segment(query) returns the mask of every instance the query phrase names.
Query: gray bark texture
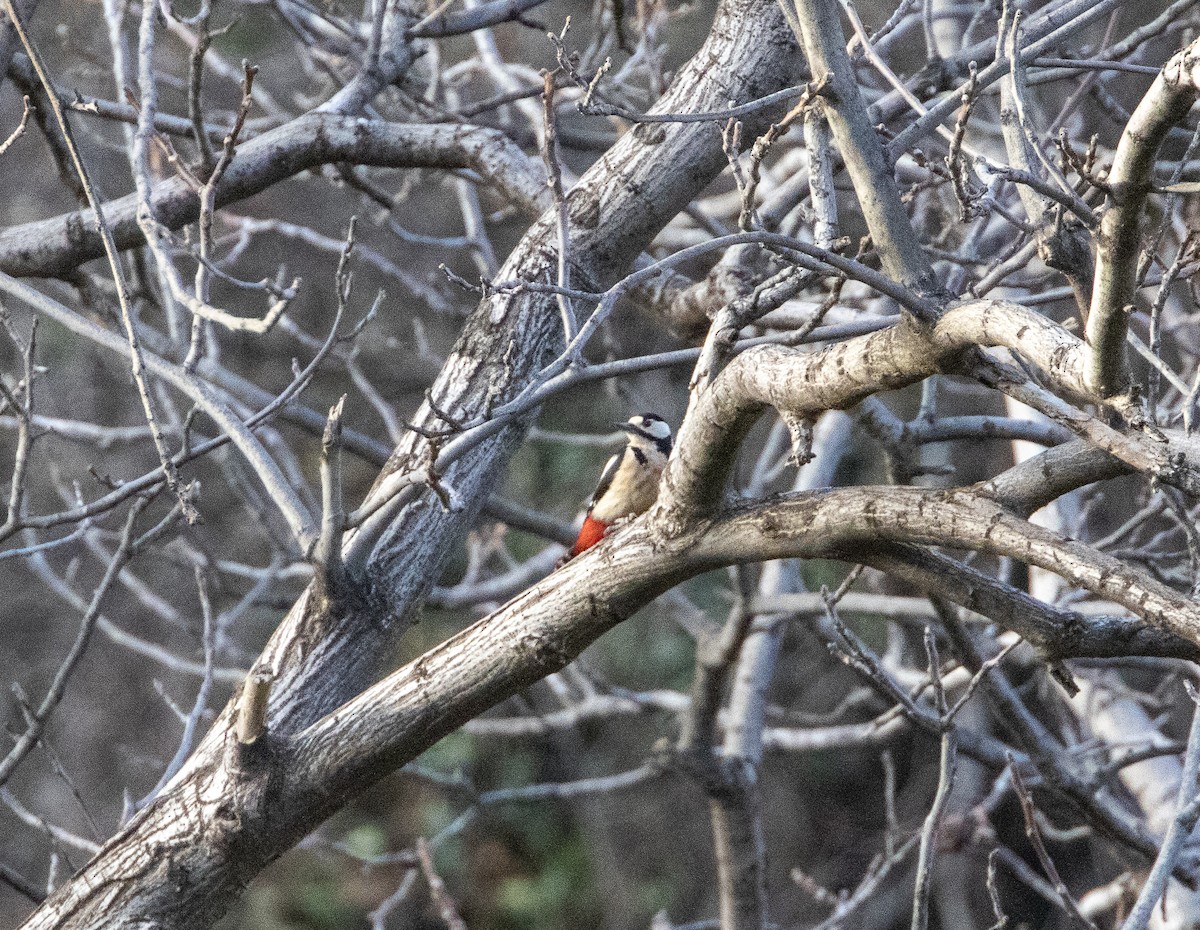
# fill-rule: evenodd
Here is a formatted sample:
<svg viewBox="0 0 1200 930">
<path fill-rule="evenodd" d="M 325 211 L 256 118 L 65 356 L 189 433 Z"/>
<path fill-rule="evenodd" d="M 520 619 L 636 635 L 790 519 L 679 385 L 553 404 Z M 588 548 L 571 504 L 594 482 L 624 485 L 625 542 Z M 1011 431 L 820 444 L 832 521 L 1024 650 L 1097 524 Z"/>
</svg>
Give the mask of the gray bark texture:
<svg viewBox="0 0 1200 930">
<path fill-rule="evenodd" d="M 1188 789 L 1200 762 L 1200 715 L 1185 756 L 1152 727 L 1112 668 L 1127 660 L 1167 680 L 1150 698 L 1166 705 L 1200 656 L 1199 379 L 1192 382 L 1194 307 L 1200 238 L 1172 200 L 1154 230 L 1144 220 L 1151 194 L 1188 192 L 1155 176 L 1172 134 L 1191 137 L 1172 180 L 1194 167 L 1200 135 L 1181 131 L 1200 90 L 1199 41 L 1158 67 L 1127 61 L 1189 9 L 1176 5 L 1115 43 L 1117 0 L 1052 0 L 1044 7 L 963 18 L 962 4 L 906 4 L 872 37 L 851 5 L 828 0 L 720 0 L 703 46 L 666 82 L 654 35 L 678 10 L 639 10 L 645 42 L 630 68 L 659 98 L 645 115 L 616 105 L 629 89 L 552 33 L 560 68 L 527 87 L 524 62 L 491 76 L 505 99 L 459 110 L 463 61 L 433 66 L 430 87 L 412 94 L 425 39 L 467 34 L 529 15 L 541 0 L 502 0 L 419 15 L 395 0 L 378 0 L 354 34 L 288 3 L 289 26 L 326 43 L 315 60 L 354 64 L 320 107 L 292 117 L 235 67 L 243 96 L 230 130 L 204 119 L 197 53 L 188 119 L 158 112 L 154 37 L 167 27 L 209 43 L 208 3 L 190 26 L 155 0 L 142 0 L 136 57 L 125 45 L 123 4 L 106 0 L 115 81 L 126 103 L 57 90 L 27 28 L 35 0 L 0 0 L 0 73 L 39 100 L 39 129 L 80 209 L 0 229 L 0 295 L 101 355 L 139 392 L 135 426 L 45 416 L 33 400 L 49 367 L 0 305 L 4 356 L 19 357 L 19 377 L 0 379 L 0 425 L 16 437 L 0 558 L 21 557 L 83 620 L 40 705 L 18 693 L 24 728 L 0 762 L 5 804 L 12 775 L 52 731 L 49 723 L 97 629 L 117 638 L 112 588 L 184 630 L 179 611 L 134 574 L 139 553 L 194 516 L 199 465 L 216 468 L 263 526 L 271 567 L 225 559 L 228 576 L 293 584 L 261 653 L 218 652 L 222 617 L 260 605 L 257 586 L 214 622 L 203 553 L 182 533 L 158 551 L 194 569 L 203 624 L 203 664 L 127 634 L 122 644 L 202 681 L 179 748 L 153 792 L 102 845 L 74 838 L 94 856 L 29 914 L 24 930 L 200 930 L 214 925 L 261 872 L 353 799 L 458 729 L 524 735 L 666 710 L 671 728 L 630 772 L 517 789 L 479 791 L 469 779 L 436 775 L 478 804 L 581 796 L 679 775 L 707 815 L 721 930 L 777 927 L 770 753 L 885 752 L 882 847 L 857 886 L 828 891 L 797 867 L 790 877 L 826 911 L 824 927 L 851 926 L 905 874 L 906 890 L 871 920 L 927 928 L 932 910 L 975 898 L 971 847 L 998 855 L 997 808 L 1014 791 L 1045 879 L 1009 850 L 1008 865 L 1064 919 L 1089 925 L 1041 837 L 1028 785 L 1064 798 L 1090 835 L 1150 869 L 1092 892 L 1108 901 L 1143 883 L 1129 930 L 1146 921 L 1160 893 L 1177 900 L 1190 869 L 1179 853 L 1200 812 Z M 498 497 L 513 457 L 530 436 L 598 451 L 612 437 L 556 432 L 536 418 L 547 400 L 629 374 L 648 375 L 622 402 L 681 365 L 694 365 L 685 414 L 659 479 L 655 504 L 564 564 L 553 546 L 525 559 L 479 541 L 480 514 L 560 544 L 575 539 L 556 502 L 517 504 Z M 452 246 L 477 267 L 483 296 L 468 314 L 390 257 L 307 227 L 223 212 L 233 231 L 214 248 L 214 215 L 309 171 L 366 200 L 398 241 Z M 411 313 L 414 350 L 386 362 L 438 372 L 410 423 L 371 385 L 357 341 L 375 317 L 347 327 L 353 248 L 448 317 L 457 341 L 440 360 Z M 692 690 L 635 693 L 571 664 L 601 636 L 668 592 L 695 660 Z M 339 257 L 333 330 L 324 342 L 305 331 L 293 288 L 228 273 L 263 228 Z M 152 438 L 154 457 L 117 481 L 90 470 L 104 490 L 43 510 L 39 429 L 97 445 Z M 391 215 L 401 200 L 365 168 L 439 171 L 462 213 L 462 237 L 411 232 Z M 91 179 L 71 124 L 81 112 L 123 123 L 135 193 L 106 201 Z M 1098 74 L 1159 72 L 1105 154 L 1075 152 L 1084 91 L 1121 116 Z M 836 708 L 791 706 L 779 693 L 793 630 L 849 681 Z M 283 330 L 309 353 L 277 395 L 221 361 L 236 340 Z M 335 360 L 392 441 L 343 428 L 344 395 L 326 416 L 296 399 Z M 574 127 L 554 98 L 569 93 L 585 115 L 602 118 L 604 151 L 575 182 L 558 144 Z M 679 339 L 596 361 L 620 300 L 639 304 L 638 324 Z M 943 747 L 911 767 L 930 779 L 930 805 L 905 786 L 910 837 L 899 824 L 893 739 Z M 392 661 L 426 605 L 475 614 L 416 659 Z M 474 719 L 547 678 L 563 704 L 544 716 Z M 108 566 L 88 599 L 75 592 L 78 564 L 56 573 L 57 548 L 79 543 Z M 413 858 L 447 926 L 463 926 L 423 838 Z M 1066 497 L 1119 478 L 1139 491 L 1073 517 Z M 363 501 L 343 502 L 343 450 L 380 469 Z M 886 63 L 917 28 L 925 34 L 926 68 L 904 79 Z M 318 437 L 315 494 L 279 423 Z M 215 309 L 223 287 L 271 300 L 262 319 Z M 841 582 L 807 589 L 798 559 L 853 565 Z M 679 583 L 728 570 L 729 587 L 698 608 Z M 1107 24 L 1106 49 L 1085 62 L 1052 57 Z M 502 262 L 488 236 L 514 215 L 530 224 Z M 1066 141 L 1052 163 L 1039 135 L 1051 99 Z M 251 667 L 201 739 L 211 688 L 239 679 Z M 1093 74 L 1064 101 L 1035 89 L 1078 70 Z M 1155 287 L 1143 340 L 1128 324 L 1141 290 Z M 1 861 L 0 881 L 32 900 L 42 893 Z M 461 583 L 437 589 L 465 543 L 470 564 Z M 200 162 L 184 166 L 168 139 L 191 136 Z M 1000 455 L 928 453 L 1000 440 Z M 870 618 L 886 636 L 860 635 L 839 612 Z M 987 877 L 996 926 L 1008 925 L 993 875 Z M 170 513 L 147 533 L 138 519 L 164 502 Z M 499 55 L 485 31 L 472 68 Z M 957 715 L 978 690 L 993 711 Z M 951 795 L 960 753 L 969 801 Z M 618 3 L 596 5 L 597 24 L 623 16 Z M 1112 795 L 1122 776 L 1143 810 Z M 626 50 L 619 20 L 602 42 Z M 104 275 L 91 279 L 79 266 L 103 257 Z M 128 504 L 121 534 L 104 521 Z M 381 119 L 384 98 L 406 121 Z"/>
<path fill-rule="evenodd" d="M 594 619 L 589 626 L 529 631 L 511 640 L 502 624 L 490 623 L 484 638 L 501 649 L 447 650 L 450 667 L 426 673 L 424 663 L 405 687 L 387 686 L 389 714 L 362 709 L 363 690 L 415 615 L 449 552 L 478 512 L 524 431 L 520 418 L 455 462 L 445 475 L 461 501 L 448 513 L 428 489 L 410 494 L 372 548 L 363 572 L 334 591 L 315 582 L 283 620 L 255 666 L 274 674 L 264 739 L 247 750 L 234 739 L 236 695 L 181 772 L 153 802 L 110 839 L 79 875 L 30 916 L 26 928 L 205 928 L 221 915 L 250 880 L 345 801 L 476 714 L 566 663 L 596 636 L 667 586 L 671 574 L 659 572 L 642 584 L 625 581 L 612 593 L 580 593 Z M 708 123 L 638 126 L 588 171 L 568 196 L 574 282 L 597 290 L 617 279 L 650 239 L 726 165 L 719 126 Z M 524 294 L 491 296 L 475 311 L 431 392 L 439 410 L 470 421 L 516 395 L 563 339 L 553 296 Z M 720 7 L 708 39 L 660 101 L 658 109 L 707 111 L 758 98 L 798 82 L 799 54 L 778 6 L 769 0 L 731 0 Z M 304 168 L 372 147 L 372 135 L 349 120 L 316 115 L 255 140 L 227 176 L 220 197 L 239 198 Z M 52 274 L 99 250 L 82 231 L 87 221 L 74 216 L 7 233 L 0 265 L 16 274 Z M 552 280 L 556 224 L 549 214 L 532 227 L 500 272 L 499 279 Z M 417 165 L 423 149 L 447 164 L 436 126 L 379 139 L 379 158 Z M 163 222 L 183 225 L 195 215 L 169 182 L 159 187 Z M 425 440 L 413 433 L 385 465 L 381 478 L 420 463 Z M 132 202 L 108 214 L 119 242 L 127 246 L 138 237 Z M 463 145 L 483 144 L 462 162 L 481 168 L 487 159 L 488 134 L 447 128 Z M 418 421 L 436 427 L 438 417 L 426 408 Z M 389 738 L 372 747 L 382 722 Z M 764 127 L 768 112 L 749 124 Z"/>
</svg>

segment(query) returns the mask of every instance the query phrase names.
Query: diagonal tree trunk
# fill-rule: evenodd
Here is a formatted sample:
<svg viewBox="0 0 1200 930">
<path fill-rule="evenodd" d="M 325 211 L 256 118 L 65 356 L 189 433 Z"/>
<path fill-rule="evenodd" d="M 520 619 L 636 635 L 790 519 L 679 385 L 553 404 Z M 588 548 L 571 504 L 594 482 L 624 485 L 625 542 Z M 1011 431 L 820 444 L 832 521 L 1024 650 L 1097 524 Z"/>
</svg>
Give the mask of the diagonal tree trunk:
<svg viewBox="0 0 1200 930">
<path fill-rule="evenodd" d="M 292 738 L 363 690 L 419 609 L 422 600 L 495 484 L 527 426 L 528 417 L 515 420 L 453 463 L 442 479 L 454 489 L 455 506 L 448 512 L 429 487 L 411 486 L 384 530 L 371 540 L 365 569 L 334 589 L 315 581 L 293 606 L 255 665 L 274 677 L 264 739 L 242 752 L 234 734 L 236 694 L 186 766 L 153 803 L 134 817 L 83 870 L 31 915 L 26 927 L 206 927 L 219 917 L 259 871 L 315 827 L 350 795 L 387 772 L 386 764 L 365 767 L 332 754 L 323 761 L 324 779 L 318 792 L 305 784 L 303 773 L 282 764 L 292 755 Z M 638 125 L 592 168 L 569 195 L 572 281 L 593 289 L 615 280 L 667 222 L 725 166 L 720 122 Z M 476 420 L 523 389 L 562 340 L 560 316 L 552 296 L 511 292 L 486 298 L 472 316 L 431 392 L 437 410 L 458 420 Z M 725 0 L 718 12 L 709 38 L 657 106 L 657 111 L 708 111 L 751 100 L 797 82 L 800 56 L 774 0 Z M 498 280 L 553 281 L 557 239 L 556 218 L 549 214 L 532 227 L 499 274 Z M 380 477 L 424 467 L 429 442 L 412 432 L 393 455 Z M 427 406 L 416 419 L 431 430 L 446 426 Z M 761 112 L 746 126 L 749 139 L 766 121 Z M 345 763 L 352 778 L 328 777 Z"/>
</svg>

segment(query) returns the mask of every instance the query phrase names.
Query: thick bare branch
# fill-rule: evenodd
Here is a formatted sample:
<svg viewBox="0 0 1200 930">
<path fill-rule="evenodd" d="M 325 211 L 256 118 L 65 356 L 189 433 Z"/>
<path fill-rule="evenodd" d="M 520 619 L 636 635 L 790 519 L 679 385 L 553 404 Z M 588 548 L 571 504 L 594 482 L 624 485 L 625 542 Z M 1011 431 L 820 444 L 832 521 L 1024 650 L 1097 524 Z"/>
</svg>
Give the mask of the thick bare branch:
<svg viewBox="0 0 1200 930">
<path fill-rule="evenodd" d="M 1200 42 L 1194 42 L 1172 56 L 1137 107 L 1121 136 L 1107 182 L 1108 198 L 1100 229 L 1091 304 L 1087 322 L 1087 340 L 1091 351 L 1086 370 L 1087 386 L 1102 398 L 1122 393 L 1127 387 L 1125 348 L 1128 317 L 1134 304 L 1141 243 L 1141 222 L 1144 205 L 1153 187 L 1153 170 L 1158 153 L 1170 130 L 1186 116 L 1200 91 Z"/>
<path fill-rule="evenodd" d="M 181 926 L 200 927 L 224 910 L 249 877 L 324 818 L 334 800 L 320 783 L 289 800 L 275 799 L 277 759 L 270 751 L 356 694 L 370 677 L 440 571 L 445 558 L 488 496 L 521 435 L 527 415 L 457 460 L 438 480 L 454 488 L 449 511 L 428 487 L 410 488 L 383 517 L 388 525 L 371 547 L 367 578 L 354 578 L 345 596 L 329 599 L 310 586 L 280 626 L 255 667 L 275 673 L 266 722 L 267 750 L 262 768 L 248 772 L 229 763 L 226 748 L 235 744 L 233 710 L 224 712 L 187 766 L 149 807 L 137 815 L 75 881 L 47 901 L 28 926 L 110 926 L 114 920 L 167 919 Z M 718 129 L 707 122 L 636 128 L 600 159 L 568 195 L 573 280 L 594 290 L 617 278 L 667 222 L 726 165 Z M 447 420 L 474 420 L 522 389 L 538 371 L 546 352 L 562 337 L 552 294 L 500 293 L 488 297 L 473 316 L 417 420 L 423 432 L 447 429 Z M 656 110 L 711 110 L 796 84 L 799 57 L 778 7 L 764 0 L 728 0 L 719 10 L 708 43 L 680 73 Z M 259 168 L 277 180 L 302 167 L 317 137 L 325 154 L 369 164 L 381 144 L 393 155 L 381 123 L 305 116 L 307 142 L 296 151 L 263 146 L 263 136 L 244 145 L 224 178 L 225 197 L 269 181 L 263 174 L 247 177 L 251 146 L 258 144 Z M 552 281 L 558 223 L 549 215 L 533 227 L 499 274 L 503 280 Z M 194 835 L 185 813 L 200 798 L 236 798 L 236 820 L 223 820 L 224 840 Z M 410 433 L 382 474 L 414 470 L 427 462 L 429 439 Z M 196 880 L 108 884 L 107 877 L 145 868 L 148 875 L 169 868 Z M 160 221 L 169 225 L 196 216 L 182 191 L 174 202 L 155 204 Z M 445 164 L 432 142 L 451 144 L 461 130 L 435 128 L 424 136 L 432 164 Z M 76 250 L 64 247 L 57 255 L 64 266 L 80 257 Z M 486 701 L 488 684 L 462 694 Z M 362 777 L 347 769 L 347 786 Z M 333 138 L 341 148 L 335 152 L 325 140 Z"/>
<path fill-rule="evenodd" d="M 673 513 L 710 512 L 721 504 L 733 454 L 748 429 L 768 405 L 804 417 L 832 409 L 844 409 L 877 392 L 915 383 L 950 366 L 964 351 L 979 346 L 1002 346 L 1013 350 L 1038 367 L 1069 395 L 1082 394 L 1083 347 L 1079 340 L 1054 323 L 1013 303 L 985 302 L 964 303 L 947 312 L 931 330 L 905 320 L 884 331 L 849 340 L 814 354 L 777 346 L 763 346 L 741 354 L 698 396 L 680 431 L 677 451 L 669 464 L 655 517 L 669 530 Z"/>
<path fill-rule="evenodd" d="M 408 168 L 473 169 L 503 197 L 528 215 L 536 215 L 550 202 L 540 167 L 500 131 L 464 125 L 409 125 L 336 115 L 308 114 L 240 145 L 213 198 L 216 209 L 247 198 L 309 169 L 341 161 L 381 167 Z M 16 276 L 61 276 L 69 273 L 81 263 L 103 255 L 103 245 L 90 210 L 13 227 L 0 232 L 0 271 Z M 171 178 L 155 186 L 151 199 L 156 218 L 167 229 L 178 229 L 200 217 L 200 203 L 194 191 L 181 178 Z M 117 249 L 128 249 L 145 242 L 137 223 L 137 196 L 129 195 L 102 206 Z"/>
<path fill-rule="evenodd" d="M 825 115 L 852 182 L 864 216 L 886 272 L 893 278 L 918 293 L 929 295 L 937 291 L 933 273 L 901 201 L 892 170 L 861 96 L 848 55 L 835 0 L 780 0 L 793 8 L 814 81 L 827 80 Z"/>
</svg>

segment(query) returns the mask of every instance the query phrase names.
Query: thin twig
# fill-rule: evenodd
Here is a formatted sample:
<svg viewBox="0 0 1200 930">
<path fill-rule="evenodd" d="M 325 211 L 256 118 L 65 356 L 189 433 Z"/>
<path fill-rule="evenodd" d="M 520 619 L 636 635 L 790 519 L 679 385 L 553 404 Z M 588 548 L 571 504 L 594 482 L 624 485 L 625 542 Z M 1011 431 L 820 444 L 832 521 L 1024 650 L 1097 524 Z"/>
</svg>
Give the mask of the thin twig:
<svg viewBox="0 0 1200 930">
<path fill-rule="evenodd" d="M 931 628 L 925 628 L 925 647 L 928 659 L 928 674 L 934 688 L 935 704 L 943 728 L 939 758 L 939 778 L 935 796 L 922 828 L 913 899 L 912 930 L 927 930 L 929 918 L 929 895 L 940 827 L 947 807 L 954 782 L 957 764 L 957 741 L 952 717 L 947 704 L 936 641 Z"/>
<path fill-rule="evenodd" d="M 1013 788 L 1020 802 L 1025 825 L 1026 835 L 1034 849 L 1040 864 L 1056 890 L 1062 907 L 1074 923 L 1088 930 L 1097 930 L 1094 924 L 1080 912 L 1078 906 L 1060 875 L 1044 844 L 1037 822 L 1036 812 L 1032 797 L 1022 778 L 1017 765 L 1010 755 L 1009 770 Z"/>
<path fill-rule="evenodd" d="M 1194 688 L 1188 683 L 1189 694 L 1195 704 L 1177 795 L 1177 811 L 1169 826 L 1158 855 L 1133 907 L 1121 930 L 1145 930 L 1159 900 L 1163 895 L 1177 859 L 1200 817 L 1200 703 Z"/>
<path fill-rule="evenodd" d="M 120 543 L 100 582 L 82 619 L 74 642 L 58 668 L 46 694 L 12 749 L 0 763 L 0 787 L 7 782 L 16 768 L 38 742 L 48 722 L 49 718 L 64 696 L 68 682 L 87 649 L 105 598 L 124 567 L 136 555 L 134 531 L 137 519 L 150 501 L 146 498 L 139 498 L 132 506 L 126 520 Z"/>
<path fill-rule="evenodd" d="M 199 514 L 191 500 L 190 490 L 181 485 L 163 433 L 157 419 L 144 371 L 145 364 L 132 306 L 119 254 L 111 232 L 105 220 L 102 206 L 78 147 L 64 109 L 55 91 L 44 63 L 21 19 L 13 0 L 0 0 L 12 23 L 43 87 L 79 178 L 95 216 L 116 290 L 131 363 L 131 370 L 168 487 L 179 502 L 189 523 L 198 521 Z"/>
</svg>

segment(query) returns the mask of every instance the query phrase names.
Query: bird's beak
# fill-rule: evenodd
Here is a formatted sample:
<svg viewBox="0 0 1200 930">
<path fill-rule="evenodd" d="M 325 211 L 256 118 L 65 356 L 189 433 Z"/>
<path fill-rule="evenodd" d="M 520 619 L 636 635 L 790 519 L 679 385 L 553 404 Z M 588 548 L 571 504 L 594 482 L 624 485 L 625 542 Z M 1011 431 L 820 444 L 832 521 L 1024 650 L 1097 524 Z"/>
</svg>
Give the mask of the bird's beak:
<svg viewBox="0 0 1200 930">
<path fill-rule="evenodd" d="M 625 421 L 613 422 L 613 426 L 627 433 L 636 434 L 639 432 L 634 426 Z"/>
</svg>

